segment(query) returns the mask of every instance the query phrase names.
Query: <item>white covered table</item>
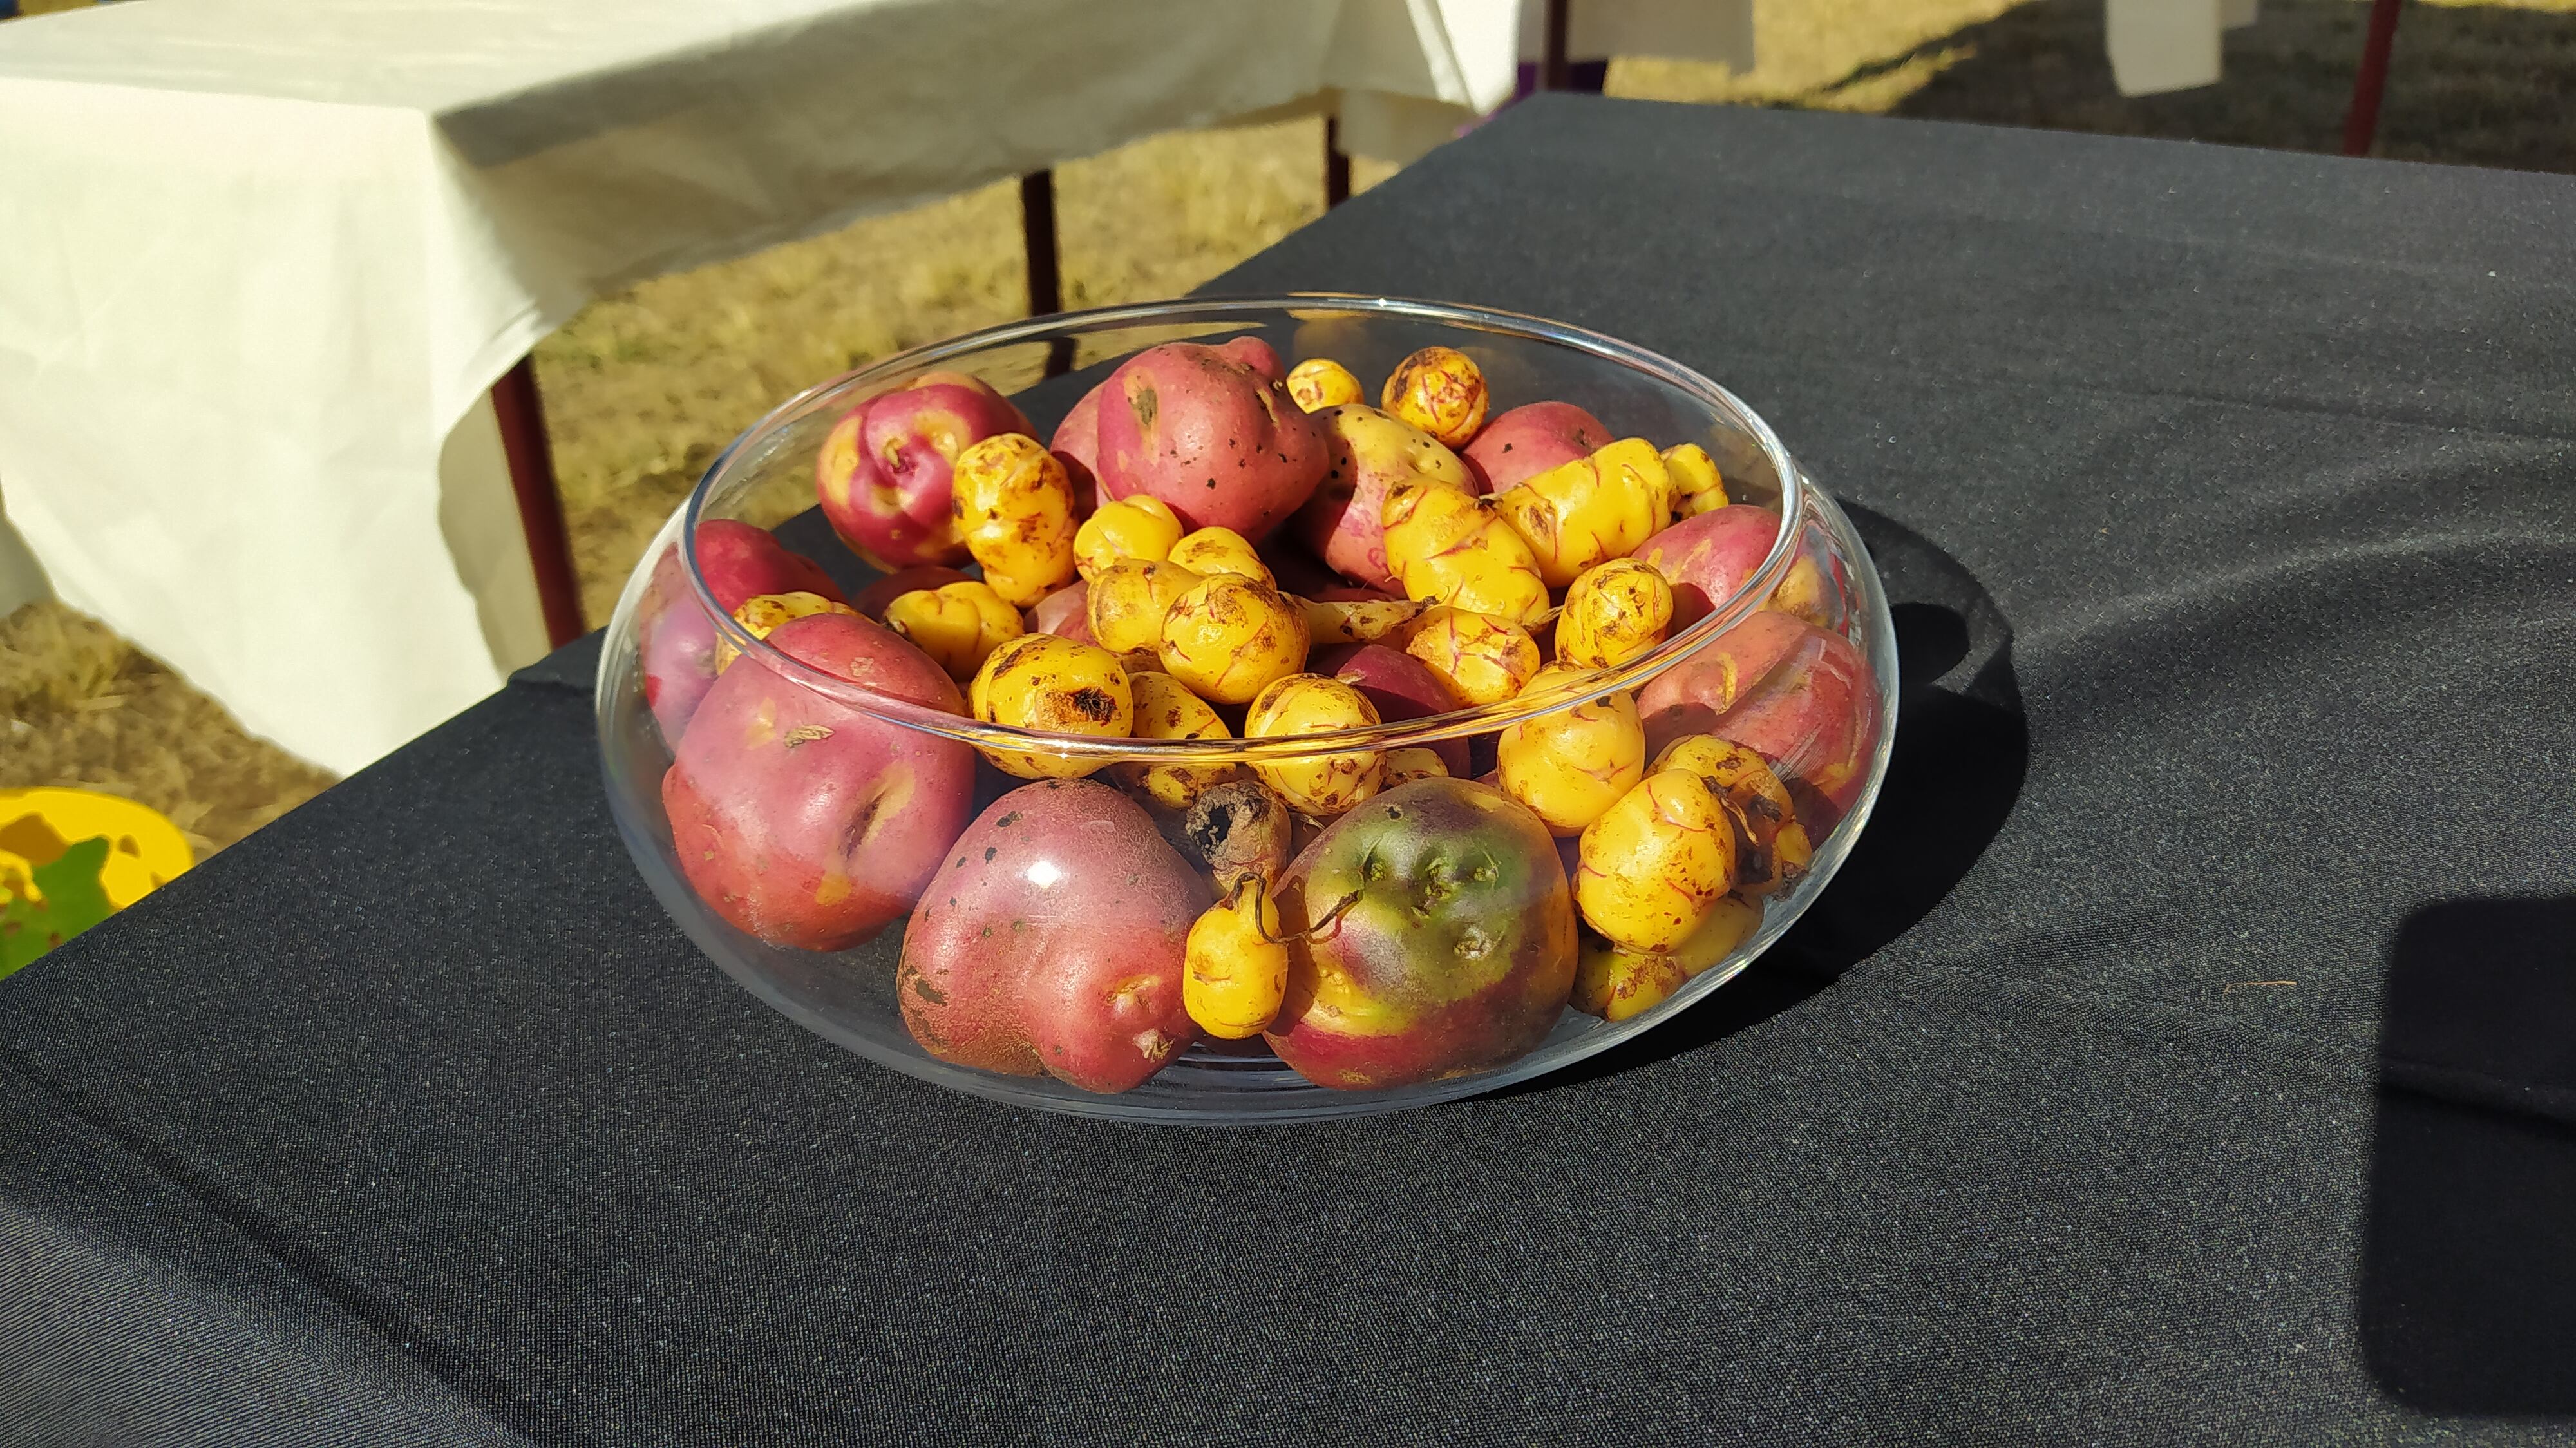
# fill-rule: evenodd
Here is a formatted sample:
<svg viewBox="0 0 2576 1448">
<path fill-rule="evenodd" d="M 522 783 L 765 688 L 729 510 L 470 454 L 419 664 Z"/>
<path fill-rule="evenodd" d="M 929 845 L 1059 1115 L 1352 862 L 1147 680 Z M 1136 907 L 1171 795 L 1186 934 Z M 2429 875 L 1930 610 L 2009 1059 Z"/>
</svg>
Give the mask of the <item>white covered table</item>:
<svg viewBox="0 0 2576 1448">
<path fill-rule="evenodd" d="M 1339 108 L 1344 148 L 1396 158 L 1510 94 L 1519 13 L 1511 0 L 652 0 L 155 0 L 0 25 L 0 393 L 0 501 L 63 597 L 173 664 L 259 733 L 337 770 L 359 767 L 484 694 L 547 642 L 487 391 L 543 336 L 599 291 L 1103 150 L 1147 134 L 1307 105 Z"/>
</svg>

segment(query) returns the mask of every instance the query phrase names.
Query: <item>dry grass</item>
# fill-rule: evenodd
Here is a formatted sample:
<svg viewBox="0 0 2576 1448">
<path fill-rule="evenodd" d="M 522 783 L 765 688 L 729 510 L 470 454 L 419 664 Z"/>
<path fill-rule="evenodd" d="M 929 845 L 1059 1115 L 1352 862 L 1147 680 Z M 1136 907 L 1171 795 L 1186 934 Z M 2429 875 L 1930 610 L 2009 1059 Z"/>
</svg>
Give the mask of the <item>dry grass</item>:
<svg viewBox="0 0 2576 1448">
<path fill-rule="evenodd" d="M 595 303 L 538 348 L 537 361 L 590 617 L 602 620 L 645 541 L 723 443 L 779 399 L 821 378 L 903 346 L 1017 315 L 1024 297 L 1014 192 L 1003 185 L 635 288 Z M 1741 76 L 1710 67 L 1625 59 L 1612 67 L 1612 93 L 1676 100 L 1839 109 L 2319 150 L 2337 145 L 2365 8 L 2361 0 L 2264 0 L 2260 23 L 2227 39 L 2225 81 L 2200 91 L 2127 101 L 2113 91 L 2102 49 L 2102 0 L 1763 0 L 1756 10 L 1761 67 Z M 0 785 L 79 784 L 125 794 L 173 813 L 204 847 L 221 846 L 307 796 L 328 778 L 243 735 L 221 710 L 92 623 L 44 604 L 0 622 Z M 1068 304 L 1088 305 L 1180 293 L 1319 214 L 1322 204 L 1317 122 L 1160 137 L 1058 171 L 1058 209 Z M 2381 128 L 2383 155 L 2414 159 L 2576 171 L 2576 0 L 2431 0 L 2406 7 Z M 29 13 L 68 8 L 84 0 L 21 0 Z"/>
<path fill-rule="evenodd" d="M 334 776 L 245 735 L 221 706 L 93 620 L 57 603 L 26 604 L 0 624 L 0 788 L 63 786 L 92 789 L 141 802 L 171 817 L 200 856 L 229 844 L 318 793 Z"/>
</svg>

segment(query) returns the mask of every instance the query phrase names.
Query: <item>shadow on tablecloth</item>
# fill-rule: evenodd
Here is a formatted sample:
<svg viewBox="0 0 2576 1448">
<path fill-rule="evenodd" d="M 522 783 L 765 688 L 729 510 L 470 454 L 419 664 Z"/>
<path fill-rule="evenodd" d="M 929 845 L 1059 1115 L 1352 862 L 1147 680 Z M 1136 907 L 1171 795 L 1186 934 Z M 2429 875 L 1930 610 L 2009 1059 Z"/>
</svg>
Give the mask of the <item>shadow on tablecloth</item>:
<svg viewBox="0 0 2576 1448">
<path fill-rule="evenodd" d="M 1990 594 L 1964 566 L 1928 539 L 1890 518 L 1843 500 L 1842 505 L 1872 554 L 1890 599 L 1899 655 L 1899 717 L 1888 775 L 1866 830 L 1833 882 L 1796 926 L 1740 976 L 1682 1015 L 1625 1045 L 1505 1092 L 1554 1090 L 1688 1051 L 1746 1028 L 1803 1002 L 1930 913 L 1966 875 L 2002 827 L 2019 795 L 2029 759 L 2028 727 L 2012 663 L 2012 628 Z"/>
<path fill-rule="evenodd" d="M 2447 900 L 2418 909 L 2402 923 L 2390 952 L 2380 1050 L 2379 1093 L 2358 1290 L 2359 1333 L 2371 1375 L 2391 1395 L 2424 1412 L 2500 1415 L 2576 1415 L 2576 1110 L 2576 898 Z"/>
</svg>

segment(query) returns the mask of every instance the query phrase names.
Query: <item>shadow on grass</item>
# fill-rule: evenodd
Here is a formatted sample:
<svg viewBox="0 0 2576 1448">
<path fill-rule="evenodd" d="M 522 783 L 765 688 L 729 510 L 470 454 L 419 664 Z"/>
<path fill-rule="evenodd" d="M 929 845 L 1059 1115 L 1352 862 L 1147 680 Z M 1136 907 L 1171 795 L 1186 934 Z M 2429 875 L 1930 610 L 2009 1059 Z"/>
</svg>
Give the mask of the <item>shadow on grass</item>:
<svg viewBox="0 0 2576 1448">
<path fill-rule="evenodd" d="M 2222 79 L 2213 86 L 2134 99 L 2118 95 L 2106 57 L 2102 0 L 2034 0 L 1987 20 L 1857 68 L 1816 95 L 1822 101 L 1924 60 L 1941 67 L 1927 83 L 1889 108 L 1894 115 L 2325 152 L 2338 151 L 2370 6 L 2355 0 L 2263 0 L 2257 23 L 2224 34 Z M 2542 11 L 2498 5 L 2450 6 L 2407 5 L 2396 38 L 2375 153 L 2391 158 L 2576 172 L 2576 112 L 2563 98 L 2576 92 L 2576 11 Z"/>
</svg>

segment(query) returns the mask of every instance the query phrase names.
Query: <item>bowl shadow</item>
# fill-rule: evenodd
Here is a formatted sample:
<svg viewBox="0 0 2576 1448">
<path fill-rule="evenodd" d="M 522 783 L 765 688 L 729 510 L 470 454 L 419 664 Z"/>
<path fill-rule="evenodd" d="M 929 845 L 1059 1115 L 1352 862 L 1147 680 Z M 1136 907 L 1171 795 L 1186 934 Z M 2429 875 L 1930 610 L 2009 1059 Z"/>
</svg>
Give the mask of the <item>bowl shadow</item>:
<svg viewBox="0 0 2576 1448">
<path fill-rule="evenodd" d="M 2364 1362 L 2382 1391 L 2425 1412 L 2522 1417 L 2576 1415 L 2576 1164 L 2576 905 L 2576 897 L 2450 899 L 2420 907 L 2402 922 L 2389 951 L 2357 1309 Z"/>
<path fill-rule="evenodd" d="M 2028 769 L 2028 727 L 2012 664 L 2012 629 L 1999 606 L 1968 569 L 1930 540 L 1881 513 L 1838 499 L 1871 553 L 1889 598 L 1899 660 L 1897 729 L 1888 771 L 1873 813 L 1841 870 L 1795 925 L 1739 976 L 1669 1022 L 1610 1050 L 1496 1095 L 1565 1088 L 1687 1052 L 1746 1029 L 1805 1001 L 1930 913 L 1970 870 L 2008 818 Z"/>
</svg>

